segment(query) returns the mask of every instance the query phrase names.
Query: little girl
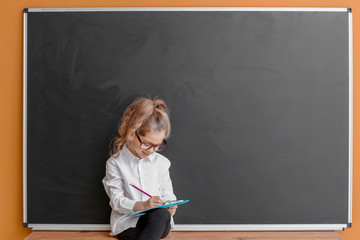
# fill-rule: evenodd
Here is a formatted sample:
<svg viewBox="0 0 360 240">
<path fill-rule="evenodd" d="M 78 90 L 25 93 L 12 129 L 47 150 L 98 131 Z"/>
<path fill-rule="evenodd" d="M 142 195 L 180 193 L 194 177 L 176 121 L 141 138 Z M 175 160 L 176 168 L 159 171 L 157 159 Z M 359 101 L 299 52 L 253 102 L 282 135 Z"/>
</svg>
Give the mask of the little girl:
<svg viewBox="0 0 360 240">
<path fill-rule="evenodd" d="M 124 217 L 127 215 L 139 211 L 148 209 L 176 199 L 173 191 L 172 184 L 169 173 L 170 161 L 165 157 L 157 153 L 167 146 L 165 139 L 169 137 L 170 133 L 170 123 L 165 102 L 159 99 L 140 98 L 133 102 L 126 110 L 121 120 L 121 124 L 118 130 L 118 137 L 114 138 L 112 150 L 110 152 L 111 157 L 107 160 L 106 167 L 106 175 L 102 181 L 106 192 L 110 199 L 110 204 L 112 211 L 110 220 L 111 228 L 111 235 L 116 236 L 120 239 L 135 239 L 158 240 L 167 236 L 170 230 L 174 225 L 172 216 L 175 214 L 177 206 L 171 207 L 167 209 L 161 208 L 149 211 L 147 214 L 135 217 Z M 141 189 L 153 197 L 149 197 L 130 185 L 134 185 Z"/>
</svg>

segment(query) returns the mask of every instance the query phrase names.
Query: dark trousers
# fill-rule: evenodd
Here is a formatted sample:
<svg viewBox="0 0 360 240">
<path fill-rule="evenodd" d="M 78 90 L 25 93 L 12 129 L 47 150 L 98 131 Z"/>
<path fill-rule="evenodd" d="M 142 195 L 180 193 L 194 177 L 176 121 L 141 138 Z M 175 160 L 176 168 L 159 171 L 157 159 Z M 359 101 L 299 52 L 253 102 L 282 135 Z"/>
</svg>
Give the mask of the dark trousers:
<svg viewBox="0 0 360 240">
<path fill-rule="evenodd" d="M 158 240 L 167 236 L 169 232 L 171 227 L 170 223 L 171 217 L 167 209 L 161 208 L 150 211 L 146 214 L 141 216 L 140 217 L 137 224 L 135 228 L 130 228 L 117 235 L 119 240 Z"/>
</svg>

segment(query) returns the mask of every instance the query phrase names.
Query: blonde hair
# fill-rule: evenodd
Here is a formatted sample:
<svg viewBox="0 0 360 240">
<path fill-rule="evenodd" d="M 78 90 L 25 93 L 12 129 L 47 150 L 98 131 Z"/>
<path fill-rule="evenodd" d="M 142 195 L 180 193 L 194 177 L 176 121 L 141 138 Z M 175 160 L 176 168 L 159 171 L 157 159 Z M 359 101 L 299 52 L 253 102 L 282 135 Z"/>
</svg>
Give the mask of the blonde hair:
<svg viewBox="0 0 360 240">
<path fill-rule="evenodd" d="M 141 135 L 145 135 L 149 131 L 154 132 L 165 131 L 165 138 L 168 138 L 170 134 L 171 128 L 167 107 L 164 101 L 156 98 L 152 99 L 148 98 L 139 98 L 129 105 L 123 115 L 120 121 L 120 125 L 117 130 L 117 135 L 113 139 L 111 145 L 113 145 L 110 150 L 110 156 L 117 155 L 125 143 L 127 139 L 133 140 L 135 137 L 135 133 Z"/>
</svg>

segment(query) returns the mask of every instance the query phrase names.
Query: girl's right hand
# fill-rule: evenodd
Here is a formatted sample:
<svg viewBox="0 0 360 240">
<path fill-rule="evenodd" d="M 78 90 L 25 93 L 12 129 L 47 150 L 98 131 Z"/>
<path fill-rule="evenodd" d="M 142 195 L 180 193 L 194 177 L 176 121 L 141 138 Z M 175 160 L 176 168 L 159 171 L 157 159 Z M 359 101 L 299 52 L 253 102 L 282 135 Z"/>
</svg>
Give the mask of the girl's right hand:
<svg viewBox="0 0 360 240">
<path fill-rule="evenodd" d="M 154 207 L 164 204 L 160 197 L 158 196 L 153 196 L 146 201 L 145 202 L 145 209 L 153 208 Z"/>
<path fill-rule="evenodd" d="M 163 204 L 163 202 L 159 196 L 153 196 L 146 201 L 142 201 L 136 202 L 133 208 L 133 210 L 134 212 L 147 210 L 147 209 L 155 207 Z"/>
</svg>

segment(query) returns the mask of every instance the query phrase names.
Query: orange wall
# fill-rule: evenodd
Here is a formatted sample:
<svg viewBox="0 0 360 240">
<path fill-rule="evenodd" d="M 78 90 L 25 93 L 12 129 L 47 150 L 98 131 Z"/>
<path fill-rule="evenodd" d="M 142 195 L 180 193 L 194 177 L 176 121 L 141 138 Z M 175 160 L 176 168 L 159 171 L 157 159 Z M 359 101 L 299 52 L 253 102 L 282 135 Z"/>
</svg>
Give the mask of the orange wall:
<svg viewBox="0 0 360 240">
<path fill-rule="evenodd" d="M 45 8 L 50 7 L 54 8 L 67 7 L 349 7 L 353 8 L 354 64 L 354 145 L 353 214 L 353 227 L 340 233 L 345 240 L 360 240 L 360 214 L 359 210 L 360 200 L 359 180 L 360 170 L 358 145 L 359 147 L 360 113 L 360 86 L 358 64 L 359 66 L 360 48 L 360 1 L 356 0 L 239 0 L 157 0 L 57 0 L 1 0 L 0 7 L 0 112 L 0 212 L 0 240 L 20 240 L 25 238 L 31 231 L 22 226 L 22 14 L 23 8 Z"/>
</svg>

